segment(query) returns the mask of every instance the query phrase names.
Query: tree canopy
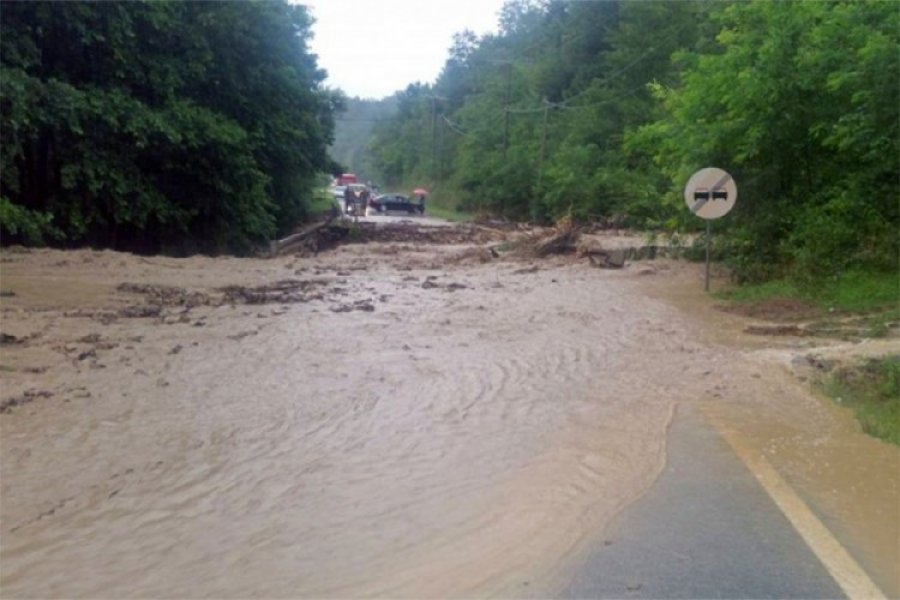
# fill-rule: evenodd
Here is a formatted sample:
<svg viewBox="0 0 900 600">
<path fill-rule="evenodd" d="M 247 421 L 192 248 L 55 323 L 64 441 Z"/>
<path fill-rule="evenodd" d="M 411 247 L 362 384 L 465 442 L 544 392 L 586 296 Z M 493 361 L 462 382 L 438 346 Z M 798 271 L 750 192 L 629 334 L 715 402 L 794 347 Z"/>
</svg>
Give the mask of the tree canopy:
<svg viewBox="0 0 900 600">
<path fill-rule="evenodd" d="M 317 174 L 333 168 L 326 150 L 333 137 L 333 115 L 342 98 L 322 88 L 323 74 L 307 46 L 312 20 L 304 7 L 278 0 L 263 2 L 26 2 L 4 3 L 0 11 L 0 125 L 3 141 L 0 151 L 0 223 L 5 240 L 99 245 L 148 251 L 243 250 L 292 227 L 305 216 Z"/>
<path fill-rule="evenodd" d="M 398 113 L 374 128 L 371 163 L 387 182 L 429 181 L 462 198 L 463 207 L 518 219 L 551 221 L 565 215 L 586 219 L 616 218 L 644 228 L 695 228 L 699 221 L 685 210 L 681 190 L 692 172 L 707 165 L 724 168 L 734 175 L 742 192 L 736 210 L 718 227 L 729 227 L 728 241 L 719 245 L 741 278 L 764 278 L 791 270 L 827 275 L 854 263 L 896 270 L 898 253 L 900 145 L 900 4 L 878 0 L 815 2 L 667 0 L 590 2 L 554 0 L 510 0 L 502 10 L 499 33 L 478 38 L 469 32 L 460 33 L 449 50 L 444 70 L 433 85 L 415 85 L 397 94 Z"/>
<path fill-rule="evenodd" d="M 460 199 L 462 208 L 517 219 L 552 221 L 567 215 L 584 220 L 607 219 L 653 229 L 693 229 L 700 224 L 684 207 L 680 192 L 691 172 L 712 165 L 732 172 L 742 193 L 735 211 L 717 223 L 719 251 L 744 279 L 758 279 L 789 272 L 828 276 L 853 265 L 897 270 L 900 253 L 900 4 L 879 0 L 807 2 L 688 0 L 573 2 L 562 0 L 509 0 L 500 13 L 499 32 L 480 37 L 467 30 L 454 36 L 442 72 L 433 84 L 412 83 L 384 103 L 351 102 L 321 86 L 325 76 L 307 47 L 312 21 L 304 6 L 277 1 L 232 3 L 156 2 L 67 3 L 14 1 L 0 6 L 0 228 L 4 241 L 90 244 L 149 251 L 246 250 L 304 220 L 319 174 L 341 169 L 327 154 L 387 185 L 427 184 Z M 336 144 L 335 113 L 350 106 Z"/>
</svg>

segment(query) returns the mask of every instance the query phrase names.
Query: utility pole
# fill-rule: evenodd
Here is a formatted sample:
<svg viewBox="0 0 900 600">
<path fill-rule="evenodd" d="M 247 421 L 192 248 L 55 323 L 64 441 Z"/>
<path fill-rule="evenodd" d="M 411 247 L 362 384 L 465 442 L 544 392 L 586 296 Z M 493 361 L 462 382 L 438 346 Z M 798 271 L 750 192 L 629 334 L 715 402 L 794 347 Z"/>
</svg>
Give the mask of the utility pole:
<svg viewBox="0 0 900 600">
<path fill-rule="evenodd" d="M 431 153 L 431 172 L 433 178 L 435 176 L 436 168 L 436 104 L 437 98 L 435 95 L 431 95 L 432 104 L 431 108 L 432 130 Z"/>
<path fill-rule="evenodd" d="M 548 117 L 550 105 L 545 96 L 543 99 L 544 108 L 543 115 L 542 134 L 537 186 L 540 189 L 546 152 Z"/>
<path fill-rule="evenodd" d="M 437 146 L 438 142 L 437 137 L 437 101 L 445 101 L 447 98 L 432 94 L 428 96 L 431 100 L 431 174 L 432 178 L 436 177 L 438 172 L 437 163 Z"/>
<path fill-rule="evenodd" d="M 485 61 L 490 64 L 500 65 L 504 65 L 506 69 L 506 86 L 504 104 L 504 122 L 503 145 L 502 149 L 504 162 L 506 161 L 508 153 L 509 142 L 510 113 L 512 74 L 512 68 L 514 63 L 528 63 L 531 61 L 525 60 L 497 59 Z"/>
<path fill-rule="evenodd" d="M 544 108 L 543 113 L 542 131 L 538 171 L 537 183 L 532 193 L 529 205 L 529 209 L 530 215 L 533 220 L 537 220 L 537 213 L 538 199 L 541 189 L 543 169 L 546 156 L 547 134 L 549 110 L 552 104 L 544 97 L 542 100 Z"/>
<path fill-rule="evenodd" d="M 439 153 L 440 157 L 439 160 L 438 181 L 442 182 L 444 178 L 445 168 L 445 147 L 444 143 L 445 139 L 445 127 L 446 129 L 445 117 L 442 115 L 439 140 Z"/>
<path fill-rule="evenodd" d="M 505 63 L 506 65 L 507 71 L 506 94 L 504 108 L 504 127 L 503 150 L 503 158 L 505 163 L 507 157 L 508 146 L 509 140 L 509 123 L 510 115 L 509 108 L 511 97 L 511 78 L 512 62 L 510 61 Z"/>
</svg>

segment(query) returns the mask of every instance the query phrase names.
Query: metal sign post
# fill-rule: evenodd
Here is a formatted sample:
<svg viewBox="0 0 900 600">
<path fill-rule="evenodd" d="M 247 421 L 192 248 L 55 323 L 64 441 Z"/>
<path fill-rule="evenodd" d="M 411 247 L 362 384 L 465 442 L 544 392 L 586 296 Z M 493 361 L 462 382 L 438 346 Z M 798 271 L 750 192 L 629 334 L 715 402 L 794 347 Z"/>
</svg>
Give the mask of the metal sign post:
<svg viewBox="0 0 900 600">
<path fill-rule="evenodd" d="M 719 218 L 726 214 L 734 207 L 737 197 L 737 189 L 736 184 L 730 174 L 721 169 L 715 168 L 705 168 L 694 173 L 685 186 L 684 195 L 685 201 L 689 209 L 697 216 L 707 220 L 706 239 L 706 246 L 705 291 L 709 291 L 711 227 L 711 220 Z"/>
<path fill-rule="evenodd" d="M 710 257 L 711 221 L 707 220 L 706 236 L 705 259 L 706 263 L 705 266 L 705 282 L 704 289 L 707 293 L 709 290 L 710 268 Z"/>
</svg>

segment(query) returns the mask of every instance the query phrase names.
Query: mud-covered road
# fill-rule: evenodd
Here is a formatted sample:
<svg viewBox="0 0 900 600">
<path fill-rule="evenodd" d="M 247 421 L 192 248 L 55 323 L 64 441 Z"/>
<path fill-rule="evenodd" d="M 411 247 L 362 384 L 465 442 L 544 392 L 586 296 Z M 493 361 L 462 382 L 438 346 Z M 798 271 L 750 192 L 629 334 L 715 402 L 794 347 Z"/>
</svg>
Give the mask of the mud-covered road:
<svg viewBox="0 0 900 600">
<path fill-rule="evenodd" d="M 798 366 L 809 354 L 882 351 L 876 343 L 850 345 L 805 338 L 768 338 L 743 334 L 747 320 L 717 310 L 703 291 L 699 266 L 664 260 L 629 263 L 623 270 L 601 270 L 571 256 L 531 259 L 498 253 L 504 233 L 467 230 L 459 235 L 342 246 L 316 255 L 266 259 L 141 257 L 108 251 L 2 251 L 2 412 L 0 416 L 0 593 L 4 597 L 547 597 L 566 587 L 582 554 L 615 515 L 641 497 L 666 465 L 667 429 L 678 405 L 690 405 L 716 423 L 741 430 L 745 442 L 765 455 L 889 594 L 896 594 L 900 453 L 861 434 L 849 414 L 814 395 Z"/>
</svg>

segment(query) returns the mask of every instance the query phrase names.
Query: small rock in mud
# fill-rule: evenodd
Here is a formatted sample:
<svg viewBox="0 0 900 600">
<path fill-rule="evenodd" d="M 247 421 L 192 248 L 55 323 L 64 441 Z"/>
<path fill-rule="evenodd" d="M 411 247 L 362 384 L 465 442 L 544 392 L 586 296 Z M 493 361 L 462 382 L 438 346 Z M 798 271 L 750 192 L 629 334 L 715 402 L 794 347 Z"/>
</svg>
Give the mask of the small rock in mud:
<svg viewBox="0 0 900 600">
<path fill-rule="evenodd" d="M 81 361 L 85 360 L 89 358 L 97 358 L 96 349 L 90 349 L 90 350 L 83 352 L 78 355 L 77 360 Z"/>
<path fill-rule="evenodd" d="M 29 390 L 20 395 L 0 402 L 0 413 L 9 413 L 15 407 L 27 404 L 39 398 L 48 398 L 53 396 L 53 393 L 45 390 Z"/>
<path fill-rule="evenodd" d="M 7 345 L 20 344 L 25 340 L 16 336 L 0 332 L 0 345 Z"/>
<path fill-rule="evenodd" d="M 157 305 L 134 305 L 123 308 L 118 311 L 119 316 L 127 318 L 146 318 L 159 317 L 162 313 L 162 307 Z"/>
<path fill-rule="evenodd" d="M 349 312 L 357 310 L 367 312 L 373 312 L 375 308 L 374 304 L 368 300 L 363 300 L 348 304 L 343 304 L 330 307 L 331 312 L 342 313 Z"/>
<path fill-rule="evenodd" d="M 15 292 L 11 290 L 0 290 L 0 297 L 12 297 L 16 296 Z"/>
<path fill-rule="evenodd" d="M 258 330 L 251 330 L 243 332 L 237 334 L 228 336 L 229 339 L 236 341 L 252 335 L 256 335 L 259 333 Z"/>
</svg>

